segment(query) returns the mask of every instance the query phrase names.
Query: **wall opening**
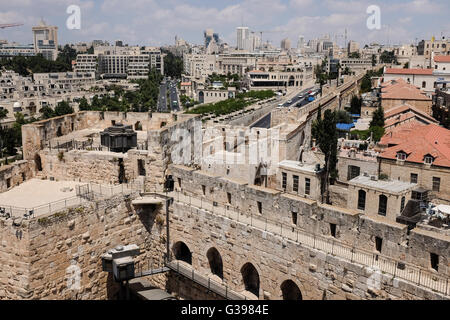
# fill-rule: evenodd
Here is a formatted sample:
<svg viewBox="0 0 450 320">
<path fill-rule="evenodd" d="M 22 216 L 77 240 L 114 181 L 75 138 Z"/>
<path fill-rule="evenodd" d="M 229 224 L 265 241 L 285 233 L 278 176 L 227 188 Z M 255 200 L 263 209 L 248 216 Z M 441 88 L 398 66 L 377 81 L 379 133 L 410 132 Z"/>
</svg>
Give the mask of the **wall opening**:
<svg viewBox="0 0 450 320">
<path fill-rule="evenodd" d="M 57 137 L 61 137 L 63 134 L 62 133 L 62 129 L 60 125 L 57 130 Z"/>
<path fill-rule="evenodd" d="M 255 267 L 250 263 L 246 263 L 241 269 L 241 273 L 243 280 L 245 288 L 245 290 L 250 292 L 257 296 L 259 298 L 260 281 L 258 272 L 257 271 Z"/>
<path fill-rule="evenodd" d="M 212 273 L 223 279 L 223 264 L 221 256 L 217 249 L 213 247 L 214 248 L 210 248 L 207 252 L 207 257 L 209 262 L 211 273 Z"/>
<path fill-rule="evenodd" d="M 367 193 L 363 190 L 359 190 L 358 193 L 358 207 L 356 207 L 360 210 L 365 210 L 366 194 Z"/>
<path fill-rule="evenodd" d="M 142 129 L 142 125 L 140 121 L 137 121 L 135 124 L 135 130 L 137 131 L 141 131 Z"/>
<path fill-rule="evenodd" d="M 40 158 L 39 154 L 36 154 L 34 159 L 36 168 L 37 171 L 41 171 L 43 170 L 42 167 L 41 156 Z"/>
<path fill-rule="evenodd" d="M 206 186 L 204 185 L 202 185 L 202 192 L 203 196 L 206 196 Z"/>
<path fill-rule="evenodd" d="M 430 253 L 430 257 L 431 267 L 432 268 L 437 271 L 438 271 L 439 259 L 439 255 L 432 253 Z"/>
<path fill-rule="evenodd" d="M 7 188 L 8 190 L 11 186 L 11 178 L 7 178 L 6 180 Z"/>
<path fill-rule="evenodd" d="M 375 237 L 375 246 L 377 251 L 381 253 L 382 247 L 382 245 L 383 239 L 379 237 Z"/>
<path fill-rule="evenodd" d="M 179 241 L 180 242 L 175 243 L 172 249 L 174 255 L 176 260 L 180 260 L 192 265 L 192 254 L 190 250 L 187 245 L 183 242 Z"/>
<path fill-rule="evenodd" d="M 139 159 L 137 160 L 138 164 L 138 170 L 139 176 L 144 176 L 146 175 L 145 164 L 145 160 L 141 159 Z"/>
<path fill-rule="evenodd" d="M 231 193 L 227 193 L 227 200 L 228 204 L 231 204 Z"/>
<path fill-rule="evenodd" d="M 330 223 L 330 228 L 331 236 L 335 238 L 336 238 L 336 224 Z"/>
<path fill-rule="evenodd" d="M 379 198 L 379 207 L 378 214 L 381 215 L 386 216 L 387 210 L 387 197 L 384 195 L 380 195 Z"/>
<path fill-rule="evenodd" d="M 257 201 L 257 205 L 258 213 L 261 214 L 262 214 L 262 203 L 259 201 Z"/>
<path fill-rule="evenodd" d="M 292 223 L 295 225 L 297 225 L 297 221 L 298 213 L 294 211 L 291 212 L 292 216 Z"/>
<path fill-rule="evenodd" d="M 282 296 L 283 300 L 302 300 L 302 295 L 300 290 L 298 286 L 291 280 L 285 280 L 281 285 Z"/>
<path fill-rule="evenodd" d="M 125 176 L 125 171 L 124 162 L 122 158 L 119 158 L 118 163 L 119 161 L 119 169 L 118 178 L 119 184 L 127 183 L 126 174 Z"/>
</svg>

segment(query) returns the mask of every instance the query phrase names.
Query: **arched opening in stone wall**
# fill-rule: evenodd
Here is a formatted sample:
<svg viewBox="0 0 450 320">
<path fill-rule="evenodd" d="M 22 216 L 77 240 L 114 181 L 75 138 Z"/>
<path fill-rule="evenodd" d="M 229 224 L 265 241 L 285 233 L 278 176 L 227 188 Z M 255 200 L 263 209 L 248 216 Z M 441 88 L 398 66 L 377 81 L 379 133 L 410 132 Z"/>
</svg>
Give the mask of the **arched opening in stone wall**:
<svg viewBox="0 0 450 320">
<path fill-rule="evenodd" d="M 137 121 L 135 124 L 135 130 L 138 131 L 142 131 L 142 125 L 140 121 Z"/>
<path fill-rule="evenodd" d="M 241 273 L 243 280 L 245 288 L 245 290 L 250 292 L 257 296 L 259 299 L 260 280 L 259 275 L 255 267 L 250 263 L 246 263 L 241 269 Z"/>
<path fill-rule="evenodd" d="M 43 170 L 42 167 L 42 163 L 41 158 L 39 154 L 36 154 L 34 158 L 36 170 L 38 171 L 42 171 Z"/>
<path fill-rule="evenodd" d="M 192 254 L 190 250 L 187 245 L 183 242 L 179 241 L 180 242 L 175 243 L 172 249 L 174 255 L 176 260 L 180 260 L 192 265 Z"/>
<path fill-rule="evenodd" d="M 280 285 L 283 300 L 302 300 L 302 295 L 300 290 L 298 286 L 291 280 L 286 280 Z"/>
<path fill-rule="evenodd" d="M 62 133 L 62 129 L 60 125 L 57 130 L 57 137 L 61 137 L 63 134 Z"/>
<path fill-rule="evenodd" d="M 212 247 L 207 252 L 207 256 L 209 263 L 211 272 L 216 275 L 222 279 L 223 279 L 223 264 L 222 259 L 220 254 L 216 248 Z"/>
<path fill-rule="evenodd" d="M 119 158 L 118 163 L 119 163 L 119 167 L 118 180 L 119 184 L 127 183 L 126 175 L 125 171 L 124 162 L 122 158 Z"/>
</svg>

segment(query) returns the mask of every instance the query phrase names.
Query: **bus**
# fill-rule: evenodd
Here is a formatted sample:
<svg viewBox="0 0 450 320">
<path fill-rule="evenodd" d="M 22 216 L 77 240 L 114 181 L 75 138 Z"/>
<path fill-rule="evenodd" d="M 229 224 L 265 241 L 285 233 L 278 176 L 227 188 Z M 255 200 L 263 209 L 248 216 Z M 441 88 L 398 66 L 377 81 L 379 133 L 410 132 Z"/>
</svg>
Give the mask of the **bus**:
<svg viewBox="0 0 450 320">
<path fill-rule="evenodd" d="M 316 91 L 311 92 L 308 96 L 308 101 L 311 102 L 315 100 L 318 94 L 318 92 Z"/>
</svg>

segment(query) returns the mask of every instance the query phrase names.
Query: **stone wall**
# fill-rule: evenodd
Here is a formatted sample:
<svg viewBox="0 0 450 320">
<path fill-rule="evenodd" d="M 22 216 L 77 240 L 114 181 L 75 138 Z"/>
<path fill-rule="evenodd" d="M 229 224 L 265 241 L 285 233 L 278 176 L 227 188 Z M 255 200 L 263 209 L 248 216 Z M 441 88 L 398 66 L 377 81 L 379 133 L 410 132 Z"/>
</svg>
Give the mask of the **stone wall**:
<svg viewBox="0 0 450 320">
<path fill-rule="evenodd" d="M 210 248 L 216 248 L 220 253 L 223 263 L 223 282 L 235 291 L 244 292 L 245 288 L 241 269 L 246 263 L 251 263 L 257 271 L 260 281 L 259 299 L 282 299 L 281 285 L 288 280 L 293 281 L 300 290 L 303 299 L 337 299 L 445 299 L 446 297 L 416 285 L 377 272 L 373 269 L 354 263 L 349 262 L 332 255 L 328 255 L 321 251 L 311 249 L 275 235 L 226 218 L 214 215 L 206 211 L 175 203 L 173 210 L 171 226 L 171 246 L 181 240 L 187 245 L 192 254 L 192 266 L 206 275 L 211 275 L 210 267 L 207 253 Z"/>
<path fill-rule="evenodd" d="M 25 181 L 34 177 L 34 169 L 32 163 L 25 160 L 21 161 L 17 161 L 9 165 L 1 166 L 0 169 L 0 192 L 4 192 L 24 182 Z"/>
<path fill-rule="evenodd" d="M 448 277 L 450 273 L 449 261 L 450 251 L 450 237 L 434 232 L 428 232 L 428 238 L 420 237 L 413 234 L 418 228 L 408 232 L 406 225 L 402 225 L 380 216 L 367 216 L 355 210 L 351 210 L 323 204 L 296 196 L 269 189 L 239 184 L 225 178 L 202 176 L 201 182 L 197 179 L 196 171 L 178 166 L 171 166 L 171 172 L 176 182 L 179 177 L 183 183 L 176 188 L 185 194 L 208 201 L 214 201 L 223 206 L 227 206 L 231 210 L 236 210 L 246 215 L 270 220 L 292 226 L 309 233 L 336 239 L 346 245 L 370 252 L 376 252 L 375 236 L 382 238 L 383 244 L 380 253 L 388 258 L 408 263 L 427 270 L 430 268 L 430 253 L 433 249 L 439 256 L 439 274 Z M 330 224 L 336 224 L 336 236 L 332 237 L 330 231 Z M 295 210 L 297 214 L 297 225 L 292 225 L 292 214 Z M 204 185 L 211 191 L 203 195 L 200 185 Z M 262 205 L 262 214 L 258 213 L 257 206 L 258 200 Z M 231 193 L 231 203 L 229 203 L 227 193 Z M 222 238 L 225 231 L 217 232 Z M 435 240 L 437 245 L 427 246 Z M 195 222 L 196 226 L 204 226 L 200 223 Z M 417 256 L 422 256 L 423 260 L 418 260 Z M 208 238 L 209 233 L 202 231 Z M 272 252 L 266 248 L 265 252 Z M 422 241 L 419 246 L 418 241 Z"/>
<path fill-rule="evenodd" d="M 135 210 L 121 195 L 110 199 L 98 201 L 85 206 L 29 220 L 17 221 L 11 226 L 11 220 L 0 220 L 2 245 L 0 249 L 0 299 L 106 299 L 114 297 L 118 289 L 111 276 L 102 271 L 101 256 L 109 249 L 118 245 L 137 244 L 141 250 L 141 254 L 136 260 L 147 265 L 147 261 L 162 261 L 166 251 L 164 219 L 156 218 L 158 216 L 164 216 L 164 205 L 156 208 L 146 207 Z M 78 268 L 81 272 L 81 281 L 79 290 L 71 291 L 68 287 L 68 281 L 72 272 Z M 166 281 L 166 275 L 161 275 L 147 278 L 153 285 L 164 288 Z"/>
</svg>

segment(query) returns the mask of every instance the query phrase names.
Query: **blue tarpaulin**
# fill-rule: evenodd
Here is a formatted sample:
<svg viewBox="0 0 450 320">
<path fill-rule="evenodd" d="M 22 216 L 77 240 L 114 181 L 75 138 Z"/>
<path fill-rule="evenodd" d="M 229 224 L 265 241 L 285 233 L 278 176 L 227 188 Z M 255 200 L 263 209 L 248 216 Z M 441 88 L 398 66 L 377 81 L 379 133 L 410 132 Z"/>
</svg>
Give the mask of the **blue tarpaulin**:
<svg viewBox="0 0 450 320">
<path fill-rule="evenodd" d="M 336 126 L 338 130 L 349 131 L 350 131 L 351 128 L 355 127 L 355 124 L 353 123 L 349 124 L 343 123 L 336 123 L 338 124 Z"/>
</svg>

